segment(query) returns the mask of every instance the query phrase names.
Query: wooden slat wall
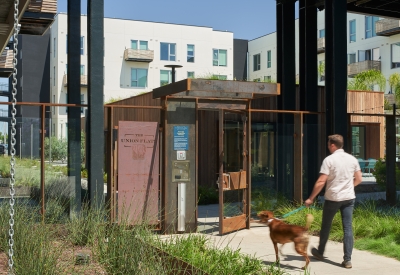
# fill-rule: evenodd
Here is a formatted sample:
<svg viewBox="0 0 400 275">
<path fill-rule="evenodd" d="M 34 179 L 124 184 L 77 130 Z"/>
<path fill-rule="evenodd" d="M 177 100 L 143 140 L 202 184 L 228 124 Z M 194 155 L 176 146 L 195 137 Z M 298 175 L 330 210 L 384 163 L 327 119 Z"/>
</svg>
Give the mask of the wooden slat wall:
<svg viewBox="0 0 400 275">
<path fill-rule="evenodd" d="M 352 125 L 362 125 L 366 126 L 366 141 L 367 145 L 366 158 L 384 158 L 384 149 L 385 139 L 384 135 L 385 119 L 384 117 L 370 116 L 357 116 L 356 114 L 384 114 L 384 92 L 364 91 L 351 91 L 349 90 L 347 94 L 347 112 L 354 115 L 351 116 L 351 121 Z"/>
<path fill-rule="evenodd" d="M 32 12 L 54 13 L 54 15 L 57 11 L 57 0 L 31 0 L 29 5 L 27 9 L 27 11 Z"/>
<path fill-rule="evenodd" d="M 114 126 L 118 126 L 118 121 L 125 121 L 129 120 L 136 121 L 151 121 L 160 122 L 161 111 L 157 109 L 147 109 L 125 108 L 114 108 L 114 120 L 113 122 Z M 112 105 L 124 105 L 147 106 L 160 106 L 161 100 L 152 98 L 152 93 L 150 92 L 116 102 L 109 104 Z M 107 127 L 108 120 L 107 115 L 110 108 L 105 108 L 105 114 L 104 118 L 105 126 L 105 130 L 108 130 Z"/>
<path fill-rule="evenodd" d="M 13 58 L 13 50 L 8 49 L 4 50 L 0 57 L 0 68 L 13 68 L 13 62 L 12 64 Z"/>
</svg>

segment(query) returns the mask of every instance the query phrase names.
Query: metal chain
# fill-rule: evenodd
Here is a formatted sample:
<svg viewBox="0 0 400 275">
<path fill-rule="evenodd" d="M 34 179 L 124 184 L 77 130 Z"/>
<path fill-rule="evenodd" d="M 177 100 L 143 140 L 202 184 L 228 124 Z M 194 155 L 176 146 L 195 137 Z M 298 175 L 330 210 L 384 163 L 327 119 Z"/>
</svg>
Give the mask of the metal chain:
<svg viewBox="0 0 400 275">
<path fill-rule="evenodd" d="M 15 137 L 16 133 L 16 107 L 17 99 L 16 101 L 17 89 L 17 70 L 18 40 L 18 33 L 20 28 L 18 19 L 19 13 L 18 9 L 19 5 L 19 0 L 14 0 L 14 22 L 13 45 L 13 59 L 12 92 L 11 129 L 11 147 L 10 172 L 11 176 L 10 187 L 10 214 L 9 227 L 10 225 L 9 234 L 9 257 L 8 261 L 9 269 L 9 275 L 14 275 L 13 267 L 14 263 L 13 259 L 14 253 L 13 247 L 14 245 L 14 210 L 15 198 L 14 200 L 15 191 L 14 187 L 15 181 L 15 147 L 16 141 Z"/>
</svg>

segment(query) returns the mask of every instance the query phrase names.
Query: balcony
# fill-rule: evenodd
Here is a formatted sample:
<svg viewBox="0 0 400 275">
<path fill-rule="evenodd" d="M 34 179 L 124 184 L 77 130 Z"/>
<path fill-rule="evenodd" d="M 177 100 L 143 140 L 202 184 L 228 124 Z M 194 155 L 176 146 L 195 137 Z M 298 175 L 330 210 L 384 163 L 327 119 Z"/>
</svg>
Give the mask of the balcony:
<svg viewBox="0 0 400 275">
<path fill-rule="evenodd" d="M 317 43 L 317 53 L 321 53 L 325 52 L 325 37 L 321 37 L 323 38 L 318 38 Z"/>
<path fill-rule="evenodd" d="M 390 19 L 384 19 L 380 20 L 375 23 L 376 33 L 377 35 L 382 36 L 391 36 L 400 33 L 400 20 Z"/>
<path fill-rule="evenodd" d="M 365 61 L 353 63 L 348 65 L 348 76 L 351 77 L 356 75 L 362 72 L 373 69 L 380 71 L 381 69 L 381 62 L 379 61 L 371 60 L 367 60 Z"/>
<path fill-rule="evenodd" d="M 5 49 L 1 55 L 0 58 L 0 77 L 4 77 L 8 78 L 12 73 L 13 69 L 13 50 Z"/>
<path fill-rule="evenodd" d="M 81 87 L 87 87 L 87 75 L 81 75 L 80 78 L 80 83 Z M 68 86 L 68 82 L 67 75 L 66 73 L 63 77 L 63 86 L 66 87 Z"/>
<path fill-rule="evenodd" d="M 148 63 L 153 61 L 154 57 L 154 51 L 152 50 L 143 50 L 129 49 L 125 49 L 124 54 L 124 60 L 127 61 L 142 62 L 146 62 Z"/>
</svg>

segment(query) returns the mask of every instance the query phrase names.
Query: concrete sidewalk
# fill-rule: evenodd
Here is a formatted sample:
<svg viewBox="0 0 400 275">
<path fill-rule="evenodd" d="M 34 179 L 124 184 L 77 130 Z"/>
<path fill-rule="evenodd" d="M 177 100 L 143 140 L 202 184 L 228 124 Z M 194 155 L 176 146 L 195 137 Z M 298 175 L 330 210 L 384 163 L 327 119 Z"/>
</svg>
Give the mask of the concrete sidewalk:
<svg viewBox="0 0 400 275">
<path fill-rule="evenodd" d="M 269 228 L 264 224 L 253 222 L 250 230 L 243 230 L 222 236 L 218 236 L 218 205 L 208 205 L 206 206 L 199 206 L 198 223 L 199 232 L 208 234 L 218 247 L 222 248 L 228 246 L 234 249 L 240 248 L 241 252 L 252 255 L 260 259 L 266 264 L 270 264 L 275 262 L 275 254 L 273 246 L 269 236 Z M 400 274 L 400 261 L 390 258 L 373 254 L 369 252 L 354 249 L 352 259 L 353 269 L 345 269 L 340 265 L 343 260 L 343 247 L 342 243 L 328 242 L 325 254 L 327 258 L 323 261 L 319 261 L 313 258 L 310 251 L 313 246 L 317 246 L 319 242 L 319 237 L 310 236 L 309 255 L 311 261 L 309 265 L 309 274 L 325 275 L 334 274 L 346 274 L 373 275 L 380 274 L 385 275 Z M 282 249 L 284 256 L 280 256 L 280 267 L 290 274 L 305 274 L 301 267 L 305 265 L 304 258 L 295 252 L 293 244 L 288 243 Z"/>
</svg>

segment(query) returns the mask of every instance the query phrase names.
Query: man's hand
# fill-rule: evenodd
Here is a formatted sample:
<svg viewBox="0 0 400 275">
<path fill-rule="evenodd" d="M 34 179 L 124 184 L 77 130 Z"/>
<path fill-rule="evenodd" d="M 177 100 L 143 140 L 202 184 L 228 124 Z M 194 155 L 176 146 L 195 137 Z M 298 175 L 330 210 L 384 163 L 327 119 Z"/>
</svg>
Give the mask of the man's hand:
<svg viewBox="0 0 400 275">
<path fill-rule="evenodd" d="M 313 199 L 312 201 L 309 197 L 309 199 L 307 199 L 304 203 L 306 207 L 308 207 L 313 203 Z"/>
</svg>

